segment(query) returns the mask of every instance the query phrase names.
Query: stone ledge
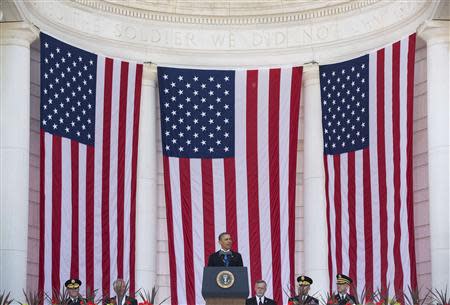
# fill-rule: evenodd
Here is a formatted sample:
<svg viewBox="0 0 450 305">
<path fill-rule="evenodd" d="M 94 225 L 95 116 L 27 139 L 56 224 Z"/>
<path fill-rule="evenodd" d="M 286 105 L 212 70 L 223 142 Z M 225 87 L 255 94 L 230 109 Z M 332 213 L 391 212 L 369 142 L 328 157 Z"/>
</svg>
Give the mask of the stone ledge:
<svg viewBox="0 0 450 305">
<path fill-rule="evenodd" d="M 253 16 L 252 7 L 248 7 L 249 11 L 243 16 L 209 16 L 205 14 L 201 15 L 181 14 L 172 14 L 161 11 L 156 11 L 140 8 L 131 7 L 105 1 L 79 0 L 71 0 L 76 4 L 96 10 L 122 16 L 130 17 L 161 22 L 175 23 L 196 24 L 219 25 L 238 25 L 261 24 L 267 24 L 291 22 L 314 19 L 325 17 L 332 17 L 357 10 L 364 9 L 382 0 L 364 0 L 341 3 L 337 5 L 292 13 L 278 14 L 262 14 L 259 16 Z"/>
<path fill-rule="evenodd" d="M 20 21 L 13 21 L 11 22 L 4 22 L 0 23 L 0 41 L 1 45 L 12 45 L 23 46 L 29 48 L 31 43 L 38 37 L 39 32 L 37 28 L 30 24 L 26 22 Z"/>
<path fill-rule="evenodd" d="M 441 43 L 449 43 L 450 39 L 450 20 L 430 20 L 425 22 L 419 27 L 418 32 L 419 36 L 426 40 L 428 46 L 431 45 Z"/>
</svg>

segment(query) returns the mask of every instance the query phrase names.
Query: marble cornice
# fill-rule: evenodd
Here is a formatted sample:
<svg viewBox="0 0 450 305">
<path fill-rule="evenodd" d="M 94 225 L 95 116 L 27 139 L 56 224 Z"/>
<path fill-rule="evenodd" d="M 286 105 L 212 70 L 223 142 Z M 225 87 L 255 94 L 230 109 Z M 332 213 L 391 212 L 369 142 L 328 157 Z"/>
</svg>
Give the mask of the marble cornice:
<svg viewBox="0 0 450 305">
<path fill-rule="evenodd" d="M 291 13 L 279 14 L 272 14 L 256 16 L 251 15 L 235 16 L 212 16 L 184 14 L 172 14 L 163 12 L 140 9 L 125 6 L 118 3 L 114 3 L 102 1 L 82 0 L 69 0 L 81 7 L 85 7 L 114 15 L 129 17 L 157 22 L 183 24 L 208 25 L 235 25 L 239 26 L 246 25 L 276 24 L 293 22 L 306 21 L 320 18 L 333 17 L 359 10 L 366 9 L 372 5 L 382 2 L 382 0 L 363 0 L 341 3 L 332 6 Z"/>
<path fill-rule="evenodd" d="M 104 1 L 73 0 L 67 1 L 41 1 L 37 0 L 21 1 L 16 0 L 16 4 L 25 19 L 51 35 L 80 47 L 103 55 L 168 65 L 223 67 L 236 66 L 260 66 L 302 64 L 313 61 L 323 64 L 348 59 L 382 47 L 415 32 L 424 21 L 431 19 L 439 3 L 435 1 L 391 1 L 369 0 L 347 2 L 314 10 L 276 15 L 246 16 L 196 16 L 155 12 L 122 6 L 118 4 Z"/>
<path fill-rule="evenodd" d="M 424 23 L 419 27 L 418 31 L 418 35 L 427 41 L 427 46 L 433 45 L 435 44 L 444 43 L 448 44 L 450 39 L 450 20 L 431 20 Z"/>
<path fill-rule="evenodd" d="M 35 40 L 38 36 L 39 31 L 33 26 L 25 22 L 21 21 L 17 21 L 13 22 L 0 22 L 0 45 L 9 45 L 22 46 L 29 49 L 31 43 Z"/>
</svg>

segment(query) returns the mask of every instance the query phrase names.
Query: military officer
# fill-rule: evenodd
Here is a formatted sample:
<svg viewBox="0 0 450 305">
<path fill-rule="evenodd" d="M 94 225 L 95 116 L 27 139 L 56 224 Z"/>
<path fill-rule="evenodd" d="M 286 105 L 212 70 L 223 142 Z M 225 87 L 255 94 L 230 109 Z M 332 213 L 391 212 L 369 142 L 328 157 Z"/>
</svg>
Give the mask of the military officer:
<svg viewBox="0 0 450 305">
<path fill-rule="evenodd" d="M 338 301 L 338 305 L 346 305 L 347 303 L 356 304 L 356 300 L 354 296 L 350 295 L 349 292 L 350 284 L 352 283 L 352 279 L 348 276 L 343 274 L 337 274 L 336 279 L 337 277 L 337 292 L 335 295 L 336 300 Z"/>
<path fill-rule="evenodd" d="M 67 304 L 70 305 L 84 305 L 84 300 L 81 296 L 79 292 L 79 287 L 81 286 L 82 282 L 78 279 L 73 278 L 71 279 L 70 279 L 65 282 L 65 286 L 67 290 L 68 294 L 68 300 Z"/>
<path fill-rule="evenodd" d="M 297 278 L 298 285 L 299 283 L 298 291 L 298 295 L 295 297 L 289 299 L 289 301 L 291 301 L 295 303 L 300 304 L 318 305 L 319 303 L 318 299 L 313 297 L 308 294 L 309 293 L 310 287 L 313 282 L 312 278 L 309 277 L 304 275 L 302 275 Z"/>
</svg>

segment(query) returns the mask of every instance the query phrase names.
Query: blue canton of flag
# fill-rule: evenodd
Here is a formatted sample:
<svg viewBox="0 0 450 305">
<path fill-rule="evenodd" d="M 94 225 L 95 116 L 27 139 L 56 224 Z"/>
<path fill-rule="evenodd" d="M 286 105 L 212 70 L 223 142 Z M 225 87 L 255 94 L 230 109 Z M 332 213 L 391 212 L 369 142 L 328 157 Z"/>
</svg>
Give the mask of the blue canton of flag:
<svg viewBox="0 0 450 305">
<path fill-rule="evenodd" d="M 75 140 L 81 143 L 93 145 L 95 138 L 95 97 L 97 56 L 96 55 L 66 44 L 41 32 L 41 55 L 42 60 L 41 65 L 41 126 L 46 132 Z"/>
<path fill-rule="evenodd" d="M 320 79 L 322 102 L 322 118 L 324 143 L 324 153 L 330 155 L 343 153 L 363 149 L 369 145 L 369 56 L 367 55 L 355 59 L 337 64 L 325 65 L 320 67 Z"/>
<path fill-rule="evenodd" d="M 162 144 L 163 153 L 168 156 L 194 158 L 222 158 L 234 156 L 234 84 L 235 72 L 220 70 L 199 70 L 158 67 L 158 71 L 161 114 Z"/>
</svg>

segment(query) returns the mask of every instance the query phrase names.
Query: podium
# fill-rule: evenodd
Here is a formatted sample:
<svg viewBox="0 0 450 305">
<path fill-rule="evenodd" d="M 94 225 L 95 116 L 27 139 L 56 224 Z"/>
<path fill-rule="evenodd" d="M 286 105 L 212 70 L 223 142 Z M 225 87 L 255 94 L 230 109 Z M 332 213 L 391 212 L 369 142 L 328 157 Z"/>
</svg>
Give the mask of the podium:
<svg viewBox="0 0 450 305">
<path fill-rule="evenodd" d="M 245 305 L 245 301 L 249 295 L 248 276 L 247 267 L 205 267 L 203 274 L 202 295 L 206 302 L 206 305 Z"/>
</svg>

